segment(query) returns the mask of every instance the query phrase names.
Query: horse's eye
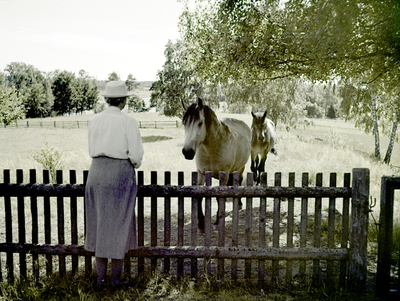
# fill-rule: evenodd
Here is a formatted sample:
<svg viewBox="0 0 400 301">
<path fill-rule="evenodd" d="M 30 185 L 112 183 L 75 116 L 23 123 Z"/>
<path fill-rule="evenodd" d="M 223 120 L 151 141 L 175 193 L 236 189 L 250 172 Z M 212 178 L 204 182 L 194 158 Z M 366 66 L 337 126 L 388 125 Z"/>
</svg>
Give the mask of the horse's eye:
<svg viewBox="0 0 400 301">
<path fill-rule="evenodd" d="M 203 122 L 199 122 L 198 125 L 198 127 L 201 127 L 203 124 Z"/>
</svg>

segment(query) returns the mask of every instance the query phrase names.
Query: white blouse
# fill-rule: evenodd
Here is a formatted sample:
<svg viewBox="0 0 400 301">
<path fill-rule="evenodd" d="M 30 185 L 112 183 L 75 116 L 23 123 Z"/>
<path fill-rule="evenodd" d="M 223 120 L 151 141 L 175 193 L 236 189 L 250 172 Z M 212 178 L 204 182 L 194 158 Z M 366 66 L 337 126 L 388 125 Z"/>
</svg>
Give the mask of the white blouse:
<svg viewBox="0 0 400 301">
<path fill-rule="evenodd" d="M 135 168 L 139 168 L 141 165 L 144 152 L 140 133 L 137 121 L 135 119 L 123 114 L 119 108 L 114 106 L 110 106 L 104 111 L 90 119 L 88 127 L 88 136 L 89 154 L 92 158 L 100 156 L 105 156 L 118 159 L 129 159 Z"/>
</svg>

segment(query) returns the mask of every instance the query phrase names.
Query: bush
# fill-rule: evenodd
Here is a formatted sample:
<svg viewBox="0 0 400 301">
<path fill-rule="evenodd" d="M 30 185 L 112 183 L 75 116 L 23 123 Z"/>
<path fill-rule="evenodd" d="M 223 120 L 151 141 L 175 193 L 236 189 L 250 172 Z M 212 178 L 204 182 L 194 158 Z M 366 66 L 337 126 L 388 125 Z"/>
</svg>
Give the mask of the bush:
<svg viewBox="0 0 400 301">
<path fill-rule="evenodd" d="M 62 162 L 62 151 L 59 150 L 53 147 L 49 146 L 48 142 L 45 142 L 45 148 L 37 150 L 32 150 L 32 155 L 34 160 L 41 164 L 42 164 L 44 169 L 49 170 L 52 181 L 52 183 L 56 183 L 56 172 L 58 169 L 62 169 L 64 168 L 64 164 Z"/>
</svg>

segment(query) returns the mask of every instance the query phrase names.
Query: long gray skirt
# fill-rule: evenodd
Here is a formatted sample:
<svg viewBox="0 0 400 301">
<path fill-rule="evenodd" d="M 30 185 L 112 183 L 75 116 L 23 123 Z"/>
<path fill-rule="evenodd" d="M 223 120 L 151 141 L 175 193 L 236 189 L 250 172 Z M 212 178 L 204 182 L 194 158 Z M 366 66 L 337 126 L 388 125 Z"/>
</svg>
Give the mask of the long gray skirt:
<svg viewBox="0 0 400 301">
<path fill-rule="evenodd" d="M 137 242 L 135 208 L 137 190 L 134 167 L 129 160 L 114 159 L 107 157 L 97 157 L 92 159 L 85 191 L 86 226 L 85 249 L 89 251 L 94 252 L 96 257 L 104 258 L 123 259 L 128 250 L 137 248 Z"/>
</svg>

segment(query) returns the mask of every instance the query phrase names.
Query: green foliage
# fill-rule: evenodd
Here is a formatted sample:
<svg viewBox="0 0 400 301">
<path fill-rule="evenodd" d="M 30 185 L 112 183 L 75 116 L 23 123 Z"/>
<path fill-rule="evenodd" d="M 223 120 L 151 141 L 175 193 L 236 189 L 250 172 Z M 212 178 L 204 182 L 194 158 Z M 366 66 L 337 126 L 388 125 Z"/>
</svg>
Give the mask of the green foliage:
<svg viewBox="0 0 400 301">
<path fill-rule="evenodd" d="M 32 156 L 34 160 L 43 165 L 44 170 L 49 170 L 51 178 L 53 183 L 56 183 L 56 171 L 62 169 L 63 169 L 64 166 L 62 160 L 62 152 L 56 148 L 49 146 L 48 142 L 45 142 L 45 147 L 41 149 L 37 150 L 32 150 Z"/>
<path fill-rule="evenodd" d="M 157 106 L 158 110 L 167 116 L 179 116 L 183 115 L 183 111 L 182 102 L 187 103 L 192 102 L 195 98 L 196 93 L 200 86 L 199 82 L 194 79 L 192 70 L 188 64 L 187 59 L 186 48 L 180 40 L 175 43 L 168 41 L 164 52 L 166 59 L 162 70 L 157 73 L 158 80 L 154 82 L 151 88 L 151 102 L 152 106 Z"/>
<path fill-rule="evenodd" d="M 53 109 L 57 115 L 63 115 L 70 112 L 73 106 L 72 102 L 73 90 L 73 84 L 75 77 L 73 73 L 65 71 L 60 71 L 62 72 L 57 72 L 52 85 L 52 89 L 54 97 L 54 104 Z"/>
<path fill-rule="evenodd" d="M 120 80 L 120 78 L 118 74 L 114 71 L 108 75 L 108 77 L 107 81 L 116 81 Z"/>
<path fill-rule="evenodd" d="M 24 105 L 26 113 L 26 118 L 43 117 L 47 117 L 51 115 L 53 103 L 54 98 L 52 94 L 48 92 L 42 84 L 35 84 L 28 88 L 26 93 L 24 97 L 23 96 L 24 101 Z M 48 84 L 46 87 L 51 88 Z"/>
<path fill-rule="evenodd" d="M 18 119 L 24 118 L 25 116 L 23 109 L 21 107 L 21 102 L 18 98 L 15 89 L 11 88 L 0 87 L 0 123 L 3 123 L 4 125 L 8 125 L 12 122 Z"/>
</svg>

